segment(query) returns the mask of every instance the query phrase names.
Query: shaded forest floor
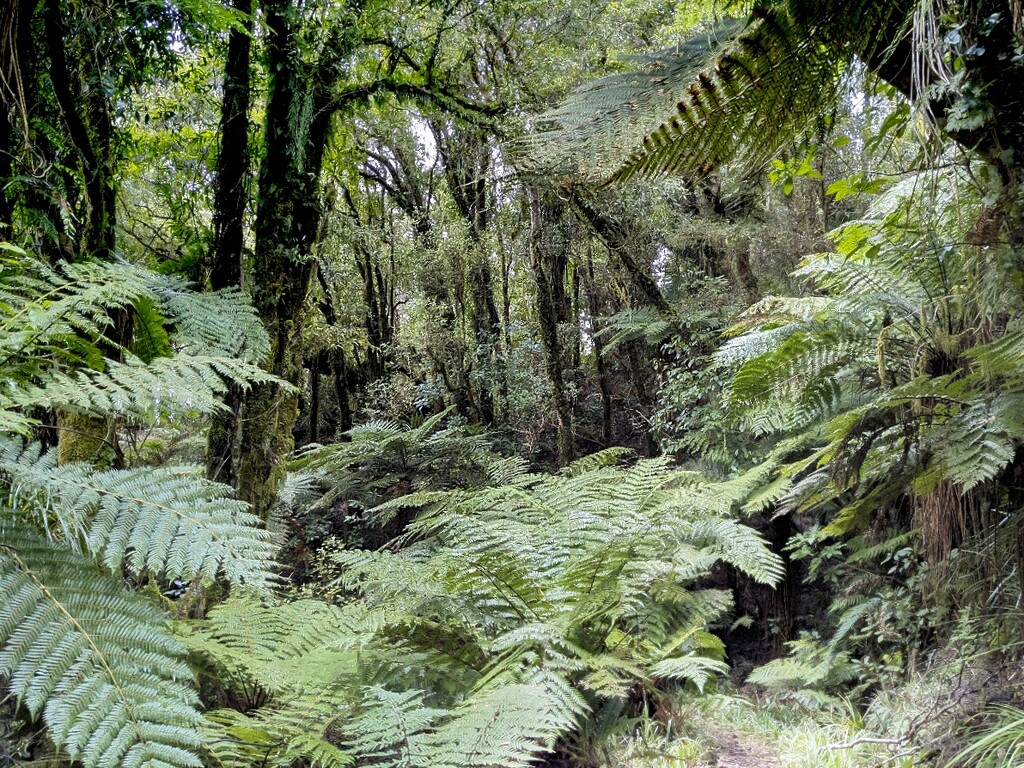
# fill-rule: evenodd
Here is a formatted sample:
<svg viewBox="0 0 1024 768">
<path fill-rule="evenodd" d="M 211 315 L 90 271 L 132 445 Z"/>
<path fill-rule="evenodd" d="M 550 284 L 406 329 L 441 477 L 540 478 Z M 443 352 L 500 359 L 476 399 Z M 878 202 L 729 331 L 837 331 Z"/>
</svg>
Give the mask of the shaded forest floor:
<svg viewBox="0 0 1024 768">
<path fill-rule="evenodd" d="M 944 764 L 955 750 L 949 737 L 962 717 L 933 707 L 934 700 L 913 701 L 915 693 L 925 688 L 937 689 L 930 684 L 920 684 L 881 693 L 865 713 L 844 698 L 834 697 L 816 707 L 806 707 L 789 698 L 765 697 L 749 687 L 701 695 L 685 692 L 667 703 L 657 719 L 658 727 L 646 724 L 621 741 L 621 747 L 606 754 L 603 766 L 621 768 L 911 768 Z M 925 733 L 915 721 L 920 720 L 943 735 L 936 739 Z"/>
</svg>

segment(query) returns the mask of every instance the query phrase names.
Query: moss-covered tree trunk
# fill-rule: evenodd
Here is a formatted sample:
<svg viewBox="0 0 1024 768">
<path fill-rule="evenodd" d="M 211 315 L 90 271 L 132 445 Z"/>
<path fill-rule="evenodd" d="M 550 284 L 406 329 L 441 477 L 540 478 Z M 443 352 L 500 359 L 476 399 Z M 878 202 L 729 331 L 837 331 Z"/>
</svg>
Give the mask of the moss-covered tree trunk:
<svg viewBox="0 0 1024 768">
<path fill-rule="evenodd" d="M 255 514 L 267 518 L 285 471 L 285 462 L 293 447 L 292 431 L 297 417 L 298 389 L 304 358 L 301 331 L 314 263 L 311 255 L 321 216 L 319 180 L 333 109 L 331 88 L 339 70 L 338 62 L 351 42 L 348 28 L 333 28 L 316 64 L 304 67 L 299 42 L 299 11 L 290 0 L 263 0 L 268 80 L 266 150 L 260 171 L 254 255 L 246 281 L 254 305 L 270 336 L 270 351 L 264 366 L 283 383 L 257 385 L 247 392 L 241 405 L 233 457 L 238 497 L 250 503 Z"/>
<path fill-rule="evenodd" d="M 564 206 L 554 196 L 537 189 L 529 189 L 532 227 L 530 242 L 531 263 L 537 290 L 537 309 L 542 341 L 545 351 L 546 365 L 558 421 L 557 432 L 558 461 L 561 466 L 573 461 L 575 453 L 575 445 L 572 418 L 572 409 L 566 388 L 563 371 L 563 351 L 559 335 L 560 301 L 565 296 L 564 281 L 564 267 L 567 242 L 563 232 Z"/>
<path fill-rule="evenodd" d="M 245 181 L 249 173 L 248 118 L 251 98 L 250 75 L 252 8 L 252 0 L 234 0 L 232 7 L 242 15 L 244 29 L 235 28 L 230 32 L 225 66 L 224 89 L 220 125 L 220 144 L 216 167 L 216 183 L 213 216 L 214 239 L 207 257 L 206 272 L 211 290 L 242 286 L 242 256 L 244 248 L 244 216 L 247 200 Z M 237 429 L 237 417 L 242 399 L 242 391 L 233 385 L 224 398 L 229 410 L 213 417 L 208 437 L 206 463 L 207 477 L 229 484 L 234 483 L 233 445 Z"/>
<path fill-rule="evenodd" d="M 596 327 L 597 317 L 601 314 L 595 273 L 592 255 L 588 246 L 585 257 L 584 283 L 587 300 L 587 306 L 591 324 L 591 335 L 594 347 L 595 367 L 597 372 L 602 404 L 602 440 L 604 447 L 612 446 L 613 436 L 613 408 L 610 382 L 604 359 L 605 344 Z"/>
<path fill-rule="evenodd" d="M 67 28 L 78 8 L 64 5 L 57 0 L 45 0 L 36 7 L 40 15 L 41 47 L 47 58 L 46 74 L 60 120 L 66 130 L 74 154 L 77 168 L 80 173 L 80 196 L 76 201 L 77 237 L 52 252 L 54 258 L 109 260 L 114 257 L 116 222 L 115 132 L 112 101 L 102 79 L 109 74 L 108 51 L 100 44 L 100 28 L 85 24 L 72 35 Z M 62 463 L 85 461 L 108 466 L 121 466 L 124 458 L 118 443 L 114 419 L 64 412 L 57 414 L 58 460 Z M 132 342 L 132 313 L 127 309 L 117 309 L 110 312 L 110 323 L 99 345 L 110 359 L 119 359 Z M 20 13 L 27 13 L 29 6 L 23 6 Z"/>
</svg>

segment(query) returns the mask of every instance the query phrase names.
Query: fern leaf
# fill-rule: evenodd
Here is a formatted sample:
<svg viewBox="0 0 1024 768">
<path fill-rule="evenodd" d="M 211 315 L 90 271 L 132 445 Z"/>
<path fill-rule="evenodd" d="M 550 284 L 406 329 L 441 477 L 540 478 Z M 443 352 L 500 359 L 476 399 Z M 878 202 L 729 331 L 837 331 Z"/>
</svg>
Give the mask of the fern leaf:
<svg viewBox="0 0 1024 768">
<path fill-rule="evenodd" d="M 212 610 L 206 620 L 189 625 L 183 640 L 190 650 L 208 656 L 231 675 L 256 682 L 271 692 L 293 694 L 337 680 L 354 671 L 358 662 L 349 644 L 357 637 L 353 624 L 341 609 L 315 600 L 303 600 L 277 605 L 262 605 L 250 597 L 233 597 Z"/>
<path fill-rule="evenodd" d="M 218 765 L 228 768 L 249 768 L 254 765 L 290 768 L 298 762 L 318 768 L 346 768 L 354 763 L 353 754 L 335 745 L 328 737 L 328 731 L 337 729 L 340 720 L 349 712 L 344 692 L 325 684 L 320 689 L 296 696 L 282 702 L 275 702 L 247 714 L 227 709 L 215 710 L 207 714 L 206 735 L 207 749 Z"/>
<path fill-rule="evenodd" d="M 414 690 L 396 693 L 374 685 L 363 690 L 361 712 L 346 723 L 346 731 L 353 735 L 348 748 L 360 757 L 384 768 L 404 768 L 408 766 L 429 765 L 429 733 L 434 724 L 446 714 L 446 710 L 426 706 L 423 701 L 424 691 Z"/>
<path fill-rule="evenodd" d="M 263 324 L 243 292 L 236 287 L 214 292 L 199 293 L 187 289 L 182 281 L 160 275 L 154 275 L 151 287 L 161 311 L 173 321 L 174 332 L 173 337 L 176 346 L 187 354 L 194 356 L 209 356 L 238 358 L 252 364 L 259 364 L 271 345 Z"/>
<path fill-rule="evenodd" d="M 41 520 L 47 528 L 61 530 L 64 541 L 73 546 L 81 542 L 85 552 L 98 556 L 114 573 L 125 567 L 136 573 L 149 572 L 171 578 L 213 580 L 220 572 L 232 583 L 267 591 L 276 580 L 271 571 L 274 547 L 257 519 L 247 512 L 247 504 L 230 498 L 231 489 L 173 468 L 149 468 L 125 470 L 97 471 L 85 464 L 56 465 L 56 452 L 41 454 L 36 446 L 24 447 L 19 441 L 0 438 L 0 472 L 9 480 L 9 505 Z"/>
<path fill-rule="evenodd" d="M 530 765 L 544 752 L 552 747 L 558 737 L 574 726 L 573 713 L 566 710 L 561 698 L 542 685 L 516 684 L 493 690 L 472 699 L 453 713 L 453 717 L 438 728 L 430 739 L 431 767 L 438 768 L 524 768 Z"/>
<path fill-rule="evenodd" d="M 701 692 L 713 676 L 726 674 L 729 668 L 726 662 L 692 654 L 684 656 L 662 660 L 651 667 L 651 674 L 657 677 L 675 680 L 683 679 L 692 681 Z"/>
<path fill-rule="evenodd" d="M 0 673 L 8 678 L 9 687 L 35 717 L 42 713 L 52 740 L 89 768 L 133 768 L 200 767 L 197 700 L 191 689 L 192 674 L 182 660 L 183 649 L 165 630 L 162 614 L 98 570 L 91 560 L 49 543 L 27 530 L 7 527 L 0 551 Z"/>
</svg>

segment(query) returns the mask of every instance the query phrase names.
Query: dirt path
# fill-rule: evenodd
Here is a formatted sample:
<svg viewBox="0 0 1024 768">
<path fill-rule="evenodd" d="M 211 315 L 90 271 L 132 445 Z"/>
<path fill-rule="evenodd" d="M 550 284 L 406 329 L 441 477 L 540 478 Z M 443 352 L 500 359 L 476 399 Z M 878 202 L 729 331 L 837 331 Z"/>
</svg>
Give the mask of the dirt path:
<svg viewBox="0 0 1024 768">
<path fill-rule="evenodd" d="M 712 752 L 713 765 L 717 768 L 781 768 L 773 749 L 769 744 L 749 735 L 714 729 L 707 737 L 715 746 Z"/>
</svg>

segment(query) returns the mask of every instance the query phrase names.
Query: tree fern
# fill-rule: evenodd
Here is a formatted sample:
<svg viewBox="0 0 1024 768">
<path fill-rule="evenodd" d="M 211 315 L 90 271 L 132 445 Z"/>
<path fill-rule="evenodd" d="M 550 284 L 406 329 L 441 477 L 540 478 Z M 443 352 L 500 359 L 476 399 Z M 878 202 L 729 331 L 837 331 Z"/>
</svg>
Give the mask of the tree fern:
<svg viewBox="0 0 1024 768">
<path fill-rule="evenodd" d="M 220 685 L 248 699 L 249 711 L 241 712 L 222 707 L 208 713 L 204 731 L 207 749 L 218 766 L 245 766 L 264 761 L 269 765 L 289 766 L 300 756 L 323 768 L 349 765 L 353 756 L 326 736 L 329 730 L 341 731 L 355 700 L 354 688 L 359 685 L 357 635 L 342 609 L 315 600 L 263 605 L 249 597 L 235 597 L 212 610 L 207 620 L 186 623 L 178 629 L 189 651 L 208 660 Z"/>
<path fill-rule="evenodd" d="M 235 597 L 214 608 L 205 620 L 183 624 L 183 639 L 190 651 L 207 657 L 216 665 L 223 683 L 255 682 L 270 693 L 297 694 L 308 688 L 315 688 L 353 671 L 354 659 L 352 647 L 355 637 L 354 624 L 340 608 L 315 600 L 299 600 L 287 603 L 263 605 L 250 597 Z"/>
<path fill-rule="evenodd" d="M 519 466 L 497 472 L 512 485 L 414 493 L 410 503 L 422 510 L 398 541 L 377 551 L 337 549 L 330 556 L 340 575 L 326 591 L 347 601 L 341 609 L 308 601 L 273 606 L 235 599 L 213 611 L 207 623 L 189 625 L 184 639 L 193 652 L 210 660 L 222 685 L 266 691 L 247 712 L 215 711 L 207 731 L 210 751 L 224 765 L 234 765 L 230 744 L 246 759 L 284 766 L 293 754 L 326 764 L 349 758 L 381 766 L 528 766 L 556 744 L 579 738 L 588 714 L 657 677 L 691 680 L 701 688 L 724 669 L 722 644 L 705 629 L 732 607 L 729 593 L 695 586 L 720 559 L 770 583 L 780 577 L 782 565 L 752 530 L 735 522 L 728 513 L 739 501 L 732 487 L 694 480 L 693 473 L 671 470 L 663 459 L 617 467 L 622 452 L 612 451 L 549 477 L 525 475 Z M 378 424 L 387 440 L 401 437 L 404 429 Z M 321 759 L 310 750 L 313 742 L 326 751 Z"/>
<path fill-rule="evenodd" d="M 578 154 L 592 177 L 625 180 L 636 174 L 653 175 L 679 172 L 700 176 L 724 164 L 739 161 L 749 168 L 766 161 L 783 142 L 800 133 L 837 95 L 843 59 L 793 23 L 786 14 L 767 9 L 748 22 L 726 21 L 711 33 L 701 33 L 672 49 L 648 58 L 634 74 L 614 75 L 583 88 L 568 103 L 546 116 L 550 130 L 539 133 L 535 151 L 543 157 Z"/>
<path fill-rule="evenodd" d="M 863 2 L 759 4 L 745 21 L 726 19 L 667 50 L 643 59 L 634 72 L 614 74 L 582 88 L 564 104 L 540 119 L 538 132 L 530 144 L 535 160 L 551 168 L 560 160 L 567 171 L 581 170 L 592 179 L 624 180 L 638 174 L 650 176 L 676 172 L 701 177 L 726 164 L 735 164 L 746 170 L 756 170 L 784 144 L 801 134 L 836 103 L 845 66 L 856 55 L 876 70 L 885 70 L 890 52 L 880 46 L 897 44 L 910 25 L 911 11 L 907 5 L 867 0 Z"/>
<path fill-rule="evenodd" d="M 730 387 L 730 403 L 750 430 L 791 435 L 803 430 L 824 448 L 817 454 L 779 473 L 779 478 L 801 475 L 804 479 L 789 486 L 780 502 L 809 509 L 844 500 L 826 531 L 835 535 L 857 530 L 877 511 L 910 495 L 922 500 L 948 481 L 963 495 L 995 479 L 1014 458 L 1024 438 L 1020 416 L 1022 381 L 1014 296 L 1006 289 L 1013 276 L 978 264 L 972 247 L 950 222 L 958 220 L 954 207 L 973 199 L 959 171 L 922 173 L 915 187 L 902 182 L 877 198 L 867 218 L 846 224 L 831 233 L 838 253 L 810 255 L 799 271 L 826 295 L 804 300 L 767 299 L 750 310 L 721 354 L 740 365 Z M 1011 319 L 1005 327 L 992 321 L 995 312 Z"/>
<path fill-rule="evenodd" d="M 236 292 L 199 297 L 187 291 L 180 280 L 164 277 L 130 264 L 112 263 L 63 264 L 54 268 L 9 245 L 0 264 L 0 355 L 9 383 L 0 396 L 0 430 L 24 432 L 33 421 L 27 414 L 34 407 L 57 408 L 98 416 L 113 414 L 148 423 L 170 416 L 211 412 L 222 407 L 219 398 L 231 381 L 244 388 L 250 382 L 271 380 L 257 364 L 269 345 L 258 318 Z M 123 349 L 124 362 L 105 358 L 100 349 L 117 347 L 108 337 L 113 309 L 127 310 L 135 306 L 153 308 L 140 314 L 140 333 L 163 333 L 168 341 L 159 348 L 169 350 L 172 339 L 179 349 L 176 355 L 143 359 Z"/>
<path fill-rule="evenodd" d="M 363 691 L 360 709 L 347 723 L 345 729 L 351 736 L 351 750 L 376 765 L 400 767 L 426 765 L 431 754 L 431 732 L 437 721 L 447 714 L 447 710 L 430 707 L 424 704 L 425 692 L 420 690 L 397 692 L 378 686 L 367 686 Z"/>
<path fill-rule="evenodd" d="M 167 630 L 165 617 L 145 598 L 128 590 L 123 575 L 209 582 L 222 574 L 231 585 L 267 592 L 273 583 L 270 540 L 228 489 L 181 469 L 97 471 L 85 464 L 56 465 L 56 456 L 24 441 L 38 409 L 53 408 L 100 418 L 117 418 L 129 426 L 221 408 L 218 396 L 231 383 L 240 386 L 268 378 L 254 363 L 266 350 L 266 336 L 255 330 L 259 319 L 233 294 L 194 300 L 182 283 L 121 262 L 47 265 L 12 246 L 0 247 L 0 352 L 6 379 L 0 402 L 0 674 L 31 716 L 42 717 L 54 742 L 83 766 L 199 766 L 200 722 L 192 675 L 183 660 L 184 648 Z M 111 341 L 112 311 L 135 314 L 138 356 Z M 231 315 L 231 323 L 216 321 L 222 310 Z M 124 359 L 118 361 L 105 356 L 112 350 Z"/>
<path fill-rule="evenodd" d="M 310 689 L 269 704 L 253 712 L 243 713 L 229 709 L 219 709 L 207 713 L 207 723 L 204 729 L 208 754 L 213 765 L 228 768 L 246 768 L 253 765 L 278 766 L 288 768 L 300 760 L 316 768 L 344 768 L 354 763 L 353 754 L 335 745 L 326 735 L 328 730 L 337 728 L 350 710 L 339 705 L 344 701 L 344 691 L 325 682 L 317 689 Z"/>
<path fill-rule="evenodd" d="M 194 356 L 217 356 L 241 359 L 250 363 L 260 363 L 270 345 L 265 327 L 240 289 L 226 289 L 212 293 L 197 293 L 187 288 L 183 281 L 164 278 L 150 287 L 162 313 L 173 321 L 173 337 L 176 347 Z"/>
<path fill-rule="evenodd" d="M 0 439 L 0 472 L 9 485 L 0 489 L 7 494 L 6 503 L 20 515 L 35 519 L 66 543 L 100 559 L 114 573 L 124 568 L 138 575 L 147 572 L 170 579 L 213 578 L 220 572 L 235 584 L 266 590 L 274 580 L 267 566 L 275 551 L 266 532 L 258 528 L 258 520 L 247 512 L 247 505 L 230 498 L 230 489 L 174 468 L 97 471 L 85 464 L 56 465 L 56 452 L 41 454 L 37 446 L 24 446 L 21 441 Z"/>
<path fill-rule="evenodd" d="M 525 488 L 498 488 L 454 495 L 423 515 L 409 528 L 410 545 L 400 552 L 340 552 L 334 556 L 343 569 L 342 582 L 350 589 L 359 589 L 371 606 L 380 606 L 395 635 L 410 640 L 406 615 L 435 618 L 474 639 L 485 659 L 492 658 L 490 675 L 518 667 L 524 658 L 544 666 L 551 663 L 571 680 L 590 665 L 607 681 L 598 687 L 622 690 L 621 680 L 634 679 L 651 659 L 651 650 L 671 641 L 681 630 L 701 627 L 728 607 L 728 598 L 713 591 L 692 590 L 692 582 L 722 558 L 766 582 L 779 578 L 779 565 L 754 532 L 723 516 L 735 499 L 715 500 L 683 482 L 687 474 L 669 471 L 664 462 L 654 460 L 626 469 L 598 466 L 575 475 L 544 478 Z"/>
<path fill-rule="evenodd" d="M 164 617 L 143 599 L 132 595 L 85 557 L 42 539 L 28 527 L 9 517 L 3 521 L 3 542 L 0 546 L 0 636 L 5 640 L 0 654 L 0 672 L 7 678 L 9 687 L 35 717 L 42 714 L 54 742 L 87 766 L 199 766 L 196 697 L 191 688 L 192 674 L 182 659 L 184 649 L 164 631 Z"/>
<path fill-rule="evenodd" d="M 499 458 L 491 451 L 488 437 L 476 428 L 465 426 L 444 427 L 444 421 L 452 414 L 450 408 L 427 419 L 416 428 L 385 420 L 375 420 L 356 427 L 347 434 L 351 441 L 313 447 L 299 455 L 291 464 L 293 471 L 303 472 L 321 486 L 320 500 L 306 505 L 302 514 L 328 508 L 337 502 L 356 501 L 363 508 L 378 507 L 376 523 L 378 527 L 387 523 L 402 507 L 401 498 L 394 498 L 394 504 L 382 505 L 385 500 L 415 492 L 456 487 L 485 485 L 492 467 L 499 467 Z M 358 490 L 358 498 L 350 498 Z M 513 465 L 503 464 L 510 471 Z"/>
<path fill-rule="evenodd" d="M 430 740 L 430 765 L 439 768 L 517 768 L 528 765 L 553 746 L 555 739 L 575 724 L 572 716 L 543 685 L 513 684 L 492 690 L 482 696 L 474 697 L 454 712 L 451 719 L 435 731 Z"/>
</svg>

